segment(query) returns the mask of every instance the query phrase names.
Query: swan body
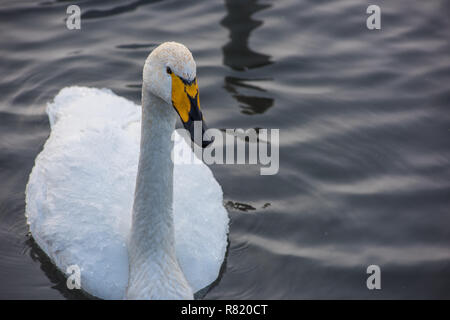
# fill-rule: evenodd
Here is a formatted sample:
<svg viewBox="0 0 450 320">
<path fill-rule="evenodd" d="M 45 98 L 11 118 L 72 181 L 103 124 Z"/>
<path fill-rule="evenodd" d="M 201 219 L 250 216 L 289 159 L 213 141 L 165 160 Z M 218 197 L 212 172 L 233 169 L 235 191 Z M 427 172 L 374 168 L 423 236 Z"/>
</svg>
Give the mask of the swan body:
<svg viewBox="0 0 450 320">
<path fill-rule="evenodd" d="M 26 216 L 33 238 L 61 271 L 65 273 L 69 266 L 76 265 L 80 268 L 82 289 L 94 296 L 106 299 L 192 299 L 194 293 L 214 281 L 217 277 L 224 258 L 227 244 L 228 216 L 223 204 L 222 191 L 209 168 L 199 160 L 186 164 L 170 160 L 171 153 L 193 155 L 190 146 L 176 132 L 172 140 L 177 114 L 182 115 L 183 107 L 171 102 L 172 86 L 178 76 L 193 86 L 195 76 L 195 64 L 190 53 L 184 46 L 174 43 L 164 43 L 148 57 L 144 67 L 142 97 L 142 107 L 116 95 L 111 90 L 77 87 L 64 88 L 47 107 L 51 128 L 51 133 L 42 151 L 37 157 L 26 188 Z"/>
</svg>

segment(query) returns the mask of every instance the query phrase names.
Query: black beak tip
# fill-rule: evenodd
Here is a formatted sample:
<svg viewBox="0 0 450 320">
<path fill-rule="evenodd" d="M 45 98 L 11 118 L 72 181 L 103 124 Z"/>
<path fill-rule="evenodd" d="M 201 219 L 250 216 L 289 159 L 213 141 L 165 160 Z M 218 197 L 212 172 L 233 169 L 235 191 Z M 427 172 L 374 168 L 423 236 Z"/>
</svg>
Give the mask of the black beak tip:
<svg viewBox="0 0 450 320">
<path fill-rule="evenodd" d="M 210 137 L 209 140 L 202 140 L 202 148 L 205 148 L 212 144 L 214 141 L 215 140 L 214 137 Z"/>
</svg>

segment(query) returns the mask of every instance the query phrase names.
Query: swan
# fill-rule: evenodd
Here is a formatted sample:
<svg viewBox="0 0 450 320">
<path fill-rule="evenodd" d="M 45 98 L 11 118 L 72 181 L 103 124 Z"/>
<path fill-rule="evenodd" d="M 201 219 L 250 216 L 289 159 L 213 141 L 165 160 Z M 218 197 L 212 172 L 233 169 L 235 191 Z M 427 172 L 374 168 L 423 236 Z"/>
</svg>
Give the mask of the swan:
<svg viewBox="0 0 450 320">
<path fill-rule="evenodd" d="M 177 114 L 186 129 L 192 132 L 194 121 L 203 119 L 199 101 L 195 62 L 190 51 L 184 45 L 174 42 L 165 42 L 149 53 L 143 68 L 142 107 L 114 94 L 111 90 L 81 87 L 64 87 L 47 107 L 51 132 L 32 169 L 26 189 L 26 216 L 31 234 L 36 242 L 64 274 L 74 265 L 79 268 L 81 289 L 93 296 L 104 299 L 193 299 L 193 294 L 216 280 L 226 252 L 229 217 L 224 207 L 222 189 L 207 166 L 199 160 L 189 163 L 177 163 L 171 152 L 192 154 L 191 146 L 175 130 Z M 205 138 L 201 143 L 204 148 L 212 141 Z"/>
</svg>

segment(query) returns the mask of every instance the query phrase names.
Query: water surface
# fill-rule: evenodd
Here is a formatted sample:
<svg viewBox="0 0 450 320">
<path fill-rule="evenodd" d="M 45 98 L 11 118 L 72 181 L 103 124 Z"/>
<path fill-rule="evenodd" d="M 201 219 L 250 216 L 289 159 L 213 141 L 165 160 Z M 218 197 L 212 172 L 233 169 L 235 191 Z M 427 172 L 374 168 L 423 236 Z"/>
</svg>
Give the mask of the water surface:
<svg viewBox="0 0 450 320">
<path fill-rule="evenodd" d="M 450 115 L 448 111 L 450 99 L 450 2 L 441 0 L 354 1 L 350 0 L 218 1 L 1 1 L 0 6 L 0 71 L 0 292 L 1 299 L 61 299 L 86 298 L 82 294 L 67 290 L 63 278 L 29 237 L 24 212 L 24 189 L 34 161 L 50 132 L 45 106 L 63 87 L 74 85 L 110 88 L 118 94 L 139 103 L 143 62 L 150 51 L 162 42 L 172 40 L 184 43 L 191 49 L 197 62 L 202 108 L 210 128 L 280 128 L 280 172 L 273 176 L 260 176 L 258 166 L 213 165 L 212 169 L 222 188 L 231 219 L 228 252 L 220 278 L 204 297 L 208 299 L 387 298 L 450 298 Z M 370 32 L 366 27 L 366 9 L 369 4 L 379 4 L 382 11 L 382 30 Z M 65 28 L 66 7 L 75 2 L 82 9 L 82 29 L 78 31 Z M 366 288 L 366 267 L 372 264 L 380 265 L 382 273 L 382 290 L 370 291 Z"/>
</svg>

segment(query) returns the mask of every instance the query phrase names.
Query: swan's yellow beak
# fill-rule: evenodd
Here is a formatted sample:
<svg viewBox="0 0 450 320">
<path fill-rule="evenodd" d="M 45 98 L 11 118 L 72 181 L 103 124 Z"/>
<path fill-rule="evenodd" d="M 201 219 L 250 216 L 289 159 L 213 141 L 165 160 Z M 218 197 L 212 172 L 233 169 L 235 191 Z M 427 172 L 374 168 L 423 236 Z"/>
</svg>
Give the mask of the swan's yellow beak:
<svg viewBox="0 0 450 320">
<path fill-rule="evenodd" d="M 193 141 L 204 148 L 213 142 L 213 139 L 204 138 L 204 134 L 207 128 L 206 127 L 200 107 L 199 92 L 196 78 L 192 81 L 187 81 L 183 79 L 171 72 L 170 74 L 172 79 L 172 104 L 178 114 L 179 115 L 184 126 L 189 132 Z M 195 121 L 201 121 L 201 126 L 202 130 L 200 136 L 202 141 L 195 141 L 194 124 Z"/>
</svg>

